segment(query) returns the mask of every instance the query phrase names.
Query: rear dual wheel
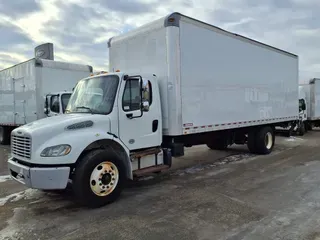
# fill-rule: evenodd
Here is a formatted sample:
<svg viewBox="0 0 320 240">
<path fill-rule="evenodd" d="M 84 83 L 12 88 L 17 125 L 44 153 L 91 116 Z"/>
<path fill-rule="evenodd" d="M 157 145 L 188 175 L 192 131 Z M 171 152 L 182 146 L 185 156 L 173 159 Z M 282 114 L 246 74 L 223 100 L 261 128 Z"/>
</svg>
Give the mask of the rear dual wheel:
<svg viewBox="0 0 320 240">
<path fill-rule="evenodd" d="M 255 129 L 248 133 L 248 140 L 247 144 L 248 148 L 251 153 L 260 154 L 267 154 L 271 153 L 274 146 L 275 138 L 274 131 L 270 126 L 267 126 L 256 129 Z"/>
</svg>

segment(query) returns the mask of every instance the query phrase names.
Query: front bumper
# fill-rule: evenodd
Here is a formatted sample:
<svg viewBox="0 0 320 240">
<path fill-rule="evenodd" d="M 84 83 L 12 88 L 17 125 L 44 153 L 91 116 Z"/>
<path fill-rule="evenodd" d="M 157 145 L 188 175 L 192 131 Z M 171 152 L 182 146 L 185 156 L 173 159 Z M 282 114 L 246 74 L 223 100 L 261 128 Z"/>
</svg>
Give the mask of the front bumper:
<svg viewBox="0 0 320 240">
<path fill-rule="evenodd" d="M 66 189 L 69 179 L 70 167 L 29 167 L 21 164 L 17 162 L 11 157 L 8 161 L 8 166 L 10 174 L 13 179 L 26 186 L 30 188 L 41 189 L 45 190 L 62 189 Z"/>
</svg>

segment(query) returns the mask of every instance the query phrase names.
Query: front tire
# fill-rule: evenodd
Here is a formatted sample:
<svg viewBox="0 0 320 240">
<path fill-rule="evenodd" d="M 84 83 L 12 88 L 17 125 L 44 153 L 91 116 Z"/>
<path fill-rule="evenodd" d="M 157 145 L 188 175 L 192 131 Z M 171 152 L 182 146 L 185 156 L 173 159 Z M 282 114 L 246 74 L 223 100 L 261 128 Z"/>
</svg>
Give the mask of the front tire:
<svg viewBox="0 0 320 240">
<path fill-rule="evenodd" d="M 80 204 L 93 208 L 96 208 L 114 202 L 120 195 L 124 186 L 125 180 L 125 167 L 121 159 L 115 154 L 107 150 L 93 150 L 87 154 L 81 159 L 79 164 L 76 168 L 74 177 L 73 178 L 73 188 L 76 198 Z"/>
<path fill-rule="evenodd" d="M 0 144 L 3 145 L 8 145 L 10 142 L 10 129 L 7 127 L 0 127 Z"/>
<path fill-rule="evenodd" d="M 304 124 L 305 132 L 306 134 L 308 131 L 308 123 L 306 122 L 302 123 Z"/>
<path fill-rule="evenodd" d="M 300 124 L 299 131 L 299 136 L 303 136 L 306 132 L 305 128 L 305 124 L 303 122 Z"/>
</svg>

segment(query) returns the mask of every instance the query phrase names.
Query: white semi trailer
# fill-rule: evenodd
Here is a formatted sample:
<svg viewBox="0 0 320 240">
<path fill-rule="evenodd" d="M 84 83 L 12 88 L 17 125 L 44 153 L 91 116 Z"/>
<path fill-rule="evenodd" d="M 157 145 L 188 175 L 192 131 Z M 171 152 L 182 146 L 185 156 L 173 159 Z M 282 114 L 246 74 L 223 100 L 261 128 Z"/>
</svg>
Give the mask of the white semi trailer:
<svg viewBox="0 0 320 240">
<path fill-rule="evenodd" d="M 305 127 L 306 130 L 312 130 L 312 128 L 316 127 L 320 127 L 320 78 L 314 78 L 310 80 L 308 84 L 301 84 L 299 87 L 300 92 L 301 96 L 301 102 L 300 104 L 303 109 L 303 113 L 301 110 L 301 115 L 302 113 L 304 117 Z"/>
<path fill-rule="evenodd" d="M 8 165 L 13 178 L 29 187 L 39 189 L 64 189 L 70 181 L 78 200 L 87 206 L 98 207 L 111 202 L 118 198 L 126 180 L 149 173 L 158 172 L 171 166 L 172 158 L 184 155 L 184 148 L 206 143 L 210 149 L 224 149 L 233 144 L 247 144 L 250 151 L 259 154 L 268 154 L 272 151 L 275 140 L 274 128 L 279 125 L 285 125 L 299 120 L 298 103 L 298 56 L 177 13 L 169 15 L 121 36 L 110 39 L 109 44 L 110 69 L 114 71 L 89 77 L 79 81 L 70 99 L 65 114 L 36 121 L 18 128 L 12 132 L 13 145 Z M 22 147 L 23 151 L 18 154 L 15 149 Z"/>
<path fill-rule="evenodd" d="M 45 117 L 63 113 L 66 107 L 72 92 L 72 88 L 74 88 L 78 80 L 89 76 L 92 72 L 92 67 L 87 65 L 83 65 L 64 62 L 53 61 L 53 45 L 48 44 L 37 46 L 36 57 L 8 68 L 0 70 L 0 144 L 8 144 L 10 141 L 10 135 L 12 130 L 17 127 Z M 48 54 L 49 58 L 44 58 Z"/>
</svg>

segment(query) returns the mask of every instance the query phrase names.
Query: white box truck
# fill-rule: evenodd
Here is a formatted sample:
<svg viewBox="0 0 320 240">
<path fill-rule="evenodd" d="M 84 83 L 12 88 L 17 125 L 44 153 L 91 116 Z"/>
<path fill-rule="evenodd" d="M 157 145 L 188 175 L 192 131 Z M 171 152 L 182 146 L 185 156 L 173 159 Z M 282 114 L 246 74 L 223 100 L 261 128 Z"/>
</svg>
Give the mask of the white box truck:
<svg viewBox="0 0 320 240">
<path fill-rule="evenodd" d="M 314 78 L 310 80 L 308 84 L 300 84 L 299 88 L 301 101 L 299 107 L 301 111 L 301 113 L 304 117 L 305 127 L 306 130 L 312 130 L 313 127 L 320 127 L 320 79 L 318 78 Z"/>
<path fill-rule="evenodd" d="M 73 90 L 78 80 L 89 76 L 92 72 L 92 67 L 87 65 L 83 65 L 64 62 L 60 62 L 49 59 L 37 57 L 18 64 L 0 71 L 0 144 L 8 144 L 10 141 L 10 133 L 15 128 L 45 117 L 63 113 Z M 44 52 L 43 48 L 48 45 L 40 45 L 39 51 Z"/>
<path fill-rule="evenodd" d="M 287 124 L 298 120 L 298 56 L 221 29 L 177 13 L 174 13 L 121 36 L 112 38 L 109 42 L 110 73 L 100 74 L 80 80 L 74 90 L 67 107 L 66 114 L 36 121 L 31 125 L 22 126 L 12 131 L 13 144 L 8 165 L 13 178 L 29 187 L 39 189 L 64 189 L 70 181 L 77 199 L 83 204 L 93 207 L 97 207 L 110 203 L 118 198 L 126 180 L 149 173 L 158 172 L 171 167 L 172 158 L 184 155 L 184 148 L 206 143 L 211 149 L 223 149 L 232 144 L 247 144 L 251 152 L 259 154 L 267 154 L 271 152 L 275 143 L 274 127 L 280 124 Z M 21 147 L 25 150 L 20 154 L 14 150 Z"/>
</svg>

